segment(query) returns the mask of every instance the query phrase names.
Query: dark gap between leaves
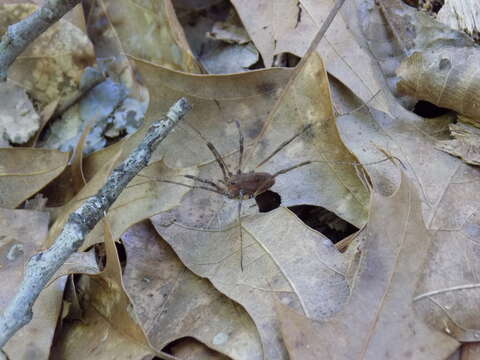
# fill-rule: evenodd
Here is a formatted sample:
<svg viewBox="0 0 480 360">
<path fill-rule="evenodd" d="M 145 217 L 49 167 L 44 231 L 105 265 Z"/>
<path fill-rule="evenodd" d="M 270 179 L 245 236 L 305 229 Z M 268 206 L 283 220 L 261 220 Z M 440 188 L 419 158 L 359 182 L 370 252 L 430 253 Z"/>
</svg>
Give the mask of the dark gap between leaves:
<svg viewBox="0 0 480 360">
<path fill-rule="evenodd" d="M 306 205 L 296 205 L 288 208 L 293 212 L 308 226 L 321 233 L 328 238 L 334 243 L 336 243 L 359 230 L 357 227 L 339 217 L 334 213 L 320 206 Z"/>
<path fill-rule="evenodd" d="M 186 354 L 183 353 L 187 350 L 187 351 L 190 356 L 194 355 L 203 358 L 223 360 L 228 360 L 230 358 L 210 348 L 204 344 L 192 337 L 183 337 L 173 341 L 164 347 L 162 351 L 166 353 L 183 359 Z M 155 357 L 151 360 L 160 360 L 160 357 Z M 192 345 L 194 345 L 193 348 L 193 354 L 192 351 Z M 191 357 L 192 359 L 195 357 Z"/>
<path fill-rule="evenodd" d="M 445 108 L 439 107 L 431 103 L 426 101 L 421 100 L 416 103 L 413 112 L 418 115 L 427 118 L 433 118 L 438 117 L 445 114 L 449 112 L 450 110 Z"/>
<path fill-rule="evenodd" d="M 93 245 L 85 250 L 85 252 L 89 251 L 93 247 L 95 250 L 96 260 L 99 267 L 100 271 L 104 270 L 106 263 L 106 254 L 105 247 L 104 243 L 99 243 L 94 245 Z M 127 254 L 123 243 L 119 242 L 115 242 L 115 244 L 123 275 L 127 260 Z"/>
<path fill-rule="evenodd" d="M 320 206 L 306 205 L 295 205 L 288 208 L 301 220 L 308 226 L 317 231 L 318 231 L 328 238 L 334 243 L 336 243 L 359 230 L 357 227 L 342 219 L 332 212 Z M 281 203 L 281 196 L 273 191 L 269 190 L 259 195 L 255 199 L 260 213 L 269 212 L 279 207 Z"/>
</svg>

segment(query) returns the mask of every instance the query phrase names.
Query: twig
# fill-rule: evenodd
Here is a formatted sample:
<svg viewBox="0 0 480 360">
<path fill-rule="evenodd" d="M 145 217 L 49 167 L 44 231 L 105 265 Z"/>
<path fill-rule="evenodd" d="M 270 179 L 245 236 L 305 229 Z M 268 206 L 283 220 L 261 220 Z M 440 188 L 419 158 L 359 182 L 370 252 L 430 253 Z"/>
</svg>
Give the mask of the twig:
<svg viewBox="0 0 480 360">
<path fill-rule="evenodd" d="M 7 73 L 9 67 L 24 50 L 27 46 L 81 1 L 79 0 L 48 0 L 43 7 L 40 7 L 29 16 L 15 24 L 8 26 L 7 30 L 3 36 L 0 45 L 0 82 L 6 81 Z"/>
<path fill-rule="evenodd" d="M 151 125 L 143 140 L 122 163 L 113 170 L 103 187 L 98 191 L 96 195 L 89 198 L 75 211 L 70 215 L 62 231 L 50 248 L 31 257 L 26 266 L 24 277 L 18 291 L 8 305 L 0 319 L 0 348 L 2 348 L 14 333 L 29 322 L 32 317 L 32 306 L 42 290 L 60 266 L 83 244 L 85 237 L 94 227 L 127 185 L 147 164 L 157 144 L 163 140 L 171 130 L 190 108 L 190 106 L 185 98 L 181 98 L 172 106 L 164 119 Z"/>
</svg>

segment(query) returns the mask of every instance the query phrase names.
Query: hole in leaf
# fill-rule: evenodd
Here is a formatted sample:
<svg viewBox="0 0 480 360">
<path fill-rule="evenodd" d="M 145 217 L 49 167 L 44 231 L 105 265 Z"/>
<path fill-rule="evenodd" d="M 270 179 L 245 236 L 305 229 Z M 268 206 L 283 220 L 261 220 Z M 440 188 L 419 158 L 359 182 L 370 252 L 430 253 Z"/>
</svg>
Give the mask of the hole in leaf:
<svg viewBox="0 0 480 360">
<path fill-rule="evenodd" d="M 281 203 L 281 196 L 277 193 L 273 191 L 269 190 L 266 191 L 256 196 L 255 199 L 260 213 L 261 212 L 269 212 L 279 207 Z"/>
<path fill-rule="evenodd" d="M 357 227 L 342 219 L 332 212 L 322 207 L 310 205 L 296 205 L 288 208 L 292 211 L 308 226 L 318 231 L 328 238 L 334 243 L 336 243 L 359 230 Z"/>
<path fill-rule="evenodd" d="M 175 340 L 167 345 L 161 350 L 164 352 L 170 354 L 180 359 L 209 359 L 226 360 L 230 359 L 230 358 L 206 346 L 206 345 L 191 337 L 184 337 Z M 158 357 L 154 357 L 153 360 L 161 360 Z M 221 337 L 222 333 L 216 335 L 216 337 Z"/>
<path fill-rule="evenodd" d="M 418 115 L 427 118 L 433 118 L 438 117 L 445 114 L 449 112 L 450 110 L 445 108 L 439 107 L 431 103 L 426 101 L 421 100 L 416 103 L 413 112 Z"/>
</svg>

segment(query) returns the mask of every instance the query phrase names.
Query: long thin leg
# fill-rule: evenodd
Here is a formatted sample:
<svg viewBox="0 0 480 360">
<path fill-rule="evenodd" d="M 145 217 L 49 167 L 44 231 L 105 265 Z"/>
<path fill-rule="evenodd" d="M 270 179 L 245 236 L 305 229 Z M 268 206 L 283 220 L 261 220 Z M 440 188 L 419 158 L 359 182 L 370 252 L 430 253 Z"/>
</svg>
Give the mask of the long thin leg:
<svg viewBox="0 0 480 360">
<path fill-rule="evenodd" d="M 167 183 L 174 184 L 190 188 L 191 189 L 200 189 L 209 191 L 222 195 L 226 196 L 225 192 L 224 192 L 214 189 L 209 188 L 205 186 L 191 185 L 186 184 L 178 182 L 167 180 L 159 179 L 150 177 L 143 175 L 139 174 L 136 176 L 144 177 L 154 181 L 162 182 Z"/>
<path fill-rule="evenodd" d="M 299 136 L 303 134 L 306 131 L 311 128 L 312 124 L 308 124 L 300 131 L 294 135 L 294 136 L 280 144 L 271 154 L 256 166 L 256 168 L 260 167 L 268 161 L 285 147 L 288 145 Z"/>
<path fill-rule="evenodd" d="M 189 127 L 197 133 L 205 142 L 207 146 L 214 156 L 216 161 L 218 164 L 222 172 L 225 183 L 229 181 L 227 180 L 233 175 L 224 161 L 224 160 L 218 151 L 213 144 L 204 137 L 201 133 L 199 133 L 201 132 L 191 125 L 187 123 Z"/>
<path fill-rule="evenodd" d="M 240 236 L 240 264 L 241 270 L 243 273 L 243 236 L 241 220 L 241 214 L 243 195 L 243 190 L 240 190 L 239 194 L 240 196 L 238 204 L 238 217 Z"/>
<path fill-rule="evenodd" d="M 312 163 L 314 161 L 305 161 L 303 162 L 302 162 L 292 166 L 278 171 L 272 175 L 273 178 L 277 177 L 279 175 L 284 174 L 290 171 L 295 169 Z"/>
<path fill-rule="evenodd" d="M 223 192 L 224 192 L 224 189 L 222 188 L 214 182 L 210 180 L 201 178 L 196 176 L 188 175 L 184 175 L 184 177 L 189 179 L 198 181 L 209 185 L 217 189 L 218 191 Z"/>
<path fill-rule="evenodd" d="M 237 174 L 241 174 L 242 172 L 242 166 L 244 150 L 244 137 L 239 123 L 236 119 L 235 121 L 239 134 L 239 163 L 238 167 Z"/>
</svg>

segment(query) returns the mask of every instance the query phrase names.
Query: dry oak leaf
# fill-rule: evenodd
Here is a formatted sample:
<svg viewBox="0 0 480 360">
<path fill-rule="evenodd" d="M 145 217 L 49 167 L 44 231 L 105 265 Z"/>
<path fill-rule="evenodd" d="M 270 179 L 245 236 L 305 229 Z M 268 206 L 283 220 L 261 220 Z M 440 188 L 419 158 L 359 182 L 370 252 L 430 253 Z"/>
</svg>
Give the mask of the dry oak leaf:
<svg viewBox="0 0 480 360">
<path fill-rule="evenodd" d="M 49 216 L 47 212 L 28 210 L 12 210 L 0 208 L 0 313 L 5 308 L 17 290 L 23 276 L 25 264 L 34 253 L 41 248 L 47 234 L 48 228 Z M 7 343 L 4 350 L 10 359 L 33 359 L 45 360 L 49 359 L 50 349 L 61 308 L 65 281 L 60 279 L 43 290 L 33 307 L 33 318 L 31 322 L 17 332 Z"/>
<path fill-rule="evenodd" d="M 419 307 L 418 314 L 426 321 L 440 331 L 447 331 L 460 341 L 477 341 L 480 318 L 477 313 L 480 303 L 480 287 L 475 284 L 480 283 L 480 260 L 477 239 L 480 233 L 480 218 L 478 211 L 480 204 L 479 169 L 465 164 L 460 160 L 435 148 L 438 140 L 446 138 L 449 124 L 455 117 L 448 115 L 433 119 L 424 119 L 398 106 L 395 112 L 395 118 L 369 108 L 364 109 L 338 118 L 339 129 L 346 144 L 358 155 L 362 162 L 370 161 L 373 155 L 369 150 L 373 144 L 388 151 L 401 160 L 408 170 L 408 174 L 419 190 L 425 224 L 433 239 L 424 274 L 419 285 L 419 298 L 414 304 Z M 392 168 L 385 166 L 369 167 L 370 180 L 385 193 L 390 193 L 399 179 Z M 348 108 L 357 108 L 361 105 L 350 92 L 333 81 L 336 99 Z"/>
<path fill-rule="evenodd" d="M 266 123 L 267 115 L 291 71 L 283 69 L 274 69 L 224 76 L 195 76 L 172 72 L 142 61 L 135 60 L 136 68 L 141 74 L 153 98 L 150 111 L 156 114 L 172 96 L 187 95 L 195 109 L 185 120 L 194 126 L 208 139 L 213 142 L 232 170 L 237 168 L 238 162 L 238 131 L 233 122 L 238 120 L 247 144 L 243 170 L 252 169 L 281 143 L 310 123 L 312 128 L 259 169 L 271 173 L 305 160 L 320 161 L 278 177 L 273 190 L 281 194 L 283 206 L 306 204 L 323 206 L 360 227 L 365 222 L 368 194 L 351 163 L 357 162 L 343 145 L 336 129 L 326 74 L 320 58 L 314 54 L 293 85 L 277 113 Z M 181 206 L 153 219 L 156 229 L 174 249 L 186 266 L 198 275 L 209 278 L 219 290 L 245 307 L 259 329 L 267 358 L 284 358 L 287 353 L 279 340 L 278 323 L 271 305 L 276 293 L 287 292 L 283 299 L 311 314 L 325 316 L 335 310 L 328 301 L 324 303 L 315 300 L 330 284 L 342 295 L 346 290 L 341 271 L 334 265 L 327 266 L 307 248 L 320 240 L 322 252 L 335 263 L 340 256 L 327 239 L 310 231 L 289 211 L 282 209 L 270 217 L 277 223 L 274 227 L 284 229 L 286 223 L 304 233 L 307 244 L 299 249 L 298 258 L 305 256 L 312 261 L 298 262 L 292 272 L 297 275 L 302 273 L 302 264 L 311 266 L 310 272 L 322 273 L 333 280 L 297 290 L 293 288 L 303 282 L 304 278 L 289 280 L 282 270 L 291 261 L 284 258 L 279 266 L 269 253 L 272 243 L 266 249 L 258 242 L 267 241 L 269 234 L 262 232 L 256 237 L 243 224 L 244 238 L 245 272 L 240 272 L 240 236 L 237 212 L 238 202 L 207 191 L 195 190 L 189 192 L 182 200 Z M 159 147 L 158 152 L 167 166 L 178 168 L 194 165 L 198 166 L 198 176 L 216 180 L 222 175 L 205 143 L 195 132 L 184 126 L 170 135 Z M 290 232 L 279 256 L 289 253 L 298 236 Z M 242 220 L 248 214 L 258 214 L 251 201 L 244 201 Z M 259 223 L 252 222 L 252 229 L 260 228 L 271 220 L 265 215 Z"/>
<path fill-rule="evenodd" d="M 480 166 L 480 129 L 476 127 L 460 122 L 456 124 L 450 124 L 449 129 L 450 127 L 451 135 L 455 138 L 448 140 L 444 140 L 436 142 L 436 148 L 463 159 L 468 164 Z"/>
<path fill-rule="evenodd" d="M 148 220 L 131 227 L 121 238 L 126 250 L 127 262 L 123 276 L 126 291 L 130 294 L 139 321 L 151 343 L 157 349 L 161 349 L 171 342 L 186 337 L 191 337 L 232 359 L 257 360 L 263 359 L 262 346 L 255 325 L 244 309 L 216 290 L 209 281 L 196 276 L 184 266 L 169 246 L 156 232 Z"/>
<path fill-rule="evenodd" d="M 85 275 L 79 281 L 78 289 L 84 314 L 82 321 L 65 322 L 53 349 L 52 354 L 53 358 L 69 359 L 88 358 L 105 359 L 143 359 L 147 356 L 152 356 L 159 352 L 152 349 L 138 323 L 130 300 L 124 289 L 122 281 L 122 271 L 115 244 L 107 225 L 103 224 L 106 228 L 105 232 L 105 244 L 107 260 L 103 273 L 91 276 Z"/>
<path fill-rule="evenodd" d="M 55 150 L 49 150 L 26 148 L 4 148 L 0 150 L 0 206 L 7 208 L 15 208 L 41 189 L 55 178 L 60 175 L 67 165 L 69 154 L 60 152 Z"/>
<path fill-rule="evenodd" d="M 429 251 L 431 240 L 422 218 L 421 203 L 413 184 L 403 173 L 399 189 L 391 197 L 385 197 L 373 191 L 369 221 L 363 232 L 365 237 L 361 245 L 361 255 L 348 301 L 343 310 L 327 321 L 314 323 L 309 319 L 289 309 L 280 309 L 278 313 L 282 326 L 283 338 L 292 359 L 314 359 L 319 357 L 338 360 L 367 359 L 405 359 L 426 360 L 447 358 L 458 346 L 458 342 L 446 334 L 428 327 L 415 312 L 413 302 L 418 281 L 422 275 L 422 270 Z"/>
</svg>

